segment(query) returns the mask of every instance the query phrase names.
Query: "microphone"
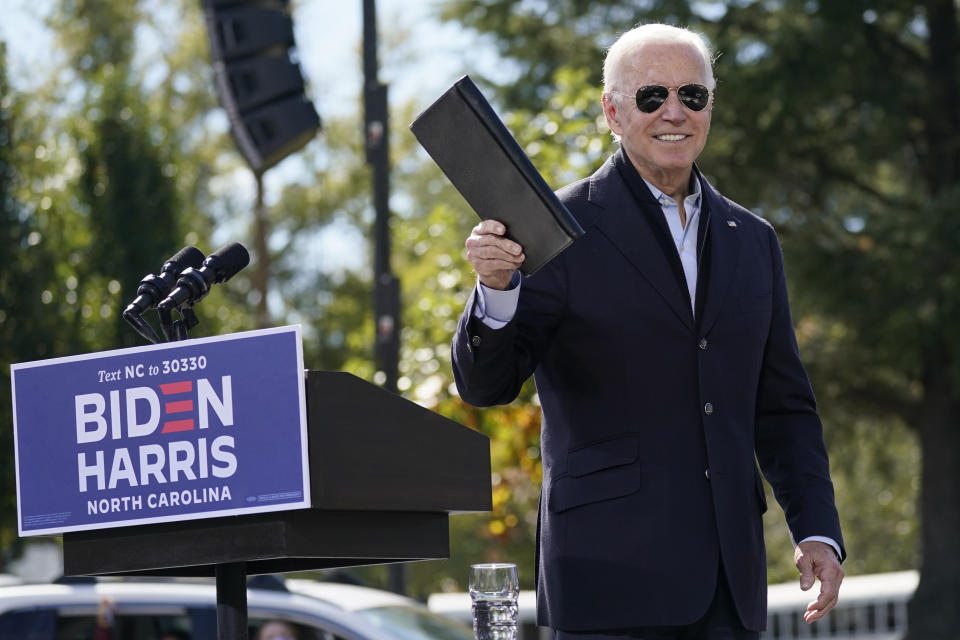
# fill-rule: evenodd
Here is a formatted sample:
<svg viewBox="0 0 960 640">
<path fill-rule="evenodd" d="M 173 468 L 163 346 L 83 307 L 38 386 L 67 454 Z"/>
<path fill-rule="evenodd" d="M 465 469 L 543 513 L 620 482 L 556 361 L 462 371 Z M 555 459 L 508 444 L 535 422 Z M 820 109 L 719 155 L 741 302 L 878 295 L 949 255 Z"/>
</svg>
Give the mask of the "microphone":
<svg viewBox="0 0 960 640">
<path fill-rule="evenodd" d="M 139 333 L 150 342 L 156 343 L 161 340 L 150 325 L 141 317 L 143 313 L 151 308 L 158 302 L 168 295 L 180 275 L 185 269 L 200 267 L 204 259 L 204 254 L 194 246 L 186 246 L 163 264 L 159 275 L 150 274 L 143 278 L 137 290 L 137 297 L 122 311 L 122 317 Z"/>
<path fill-rule="evenodd" d="M 161 313 L 167 312 L 185 305 L 191 305 L 203 299 L 208 293 L 212 285 L 226 281 L 249 264 L 249 252 L 240 243 L 231 243 L 219 249 L 205 259 L 199 268 L 187 268 L 180 275 L 176 282 L 176 287 L 157 306 Z"/>
</svg>

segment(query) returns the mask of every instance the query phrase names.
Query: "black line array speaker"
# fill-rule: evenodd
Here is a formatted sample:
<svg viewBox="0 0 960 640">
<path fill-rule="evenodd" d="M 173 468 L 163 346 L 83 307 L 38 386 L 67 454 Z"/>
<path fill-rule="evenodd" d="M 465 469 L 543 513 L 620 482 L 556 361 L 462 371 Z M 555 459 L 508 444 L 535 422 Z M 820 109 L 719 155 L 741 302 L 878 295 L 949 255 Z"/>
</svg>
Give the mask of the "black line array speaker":
<svg viewBox="0 0 960 640">
<path fill-rule="evenodd" d="M 233 136 L 239 149 L 254 172 L 261 174 L 312 139 L 320 127 L 320 119 L 314 107 L 305 94 L 303 77 L 299 65 L 291 56 L 295 43 L 288 3 L 284 0 L 203 0 L 207 29 L 219 98 L 228 115 Z"/>
</svg>

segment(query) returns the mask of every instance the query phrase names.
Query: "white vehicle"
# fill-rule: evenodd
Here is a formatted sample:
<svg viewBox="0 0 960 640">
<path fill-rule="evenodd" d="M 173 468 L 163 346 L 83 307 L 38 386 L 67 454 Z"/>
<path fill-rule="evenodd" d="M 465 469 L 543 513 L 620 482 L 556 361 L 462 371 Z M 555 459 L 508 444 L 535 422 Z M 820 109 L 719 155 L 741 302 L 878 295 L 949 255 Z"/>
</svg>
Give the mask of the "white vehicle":
<svg viewBox="0 0 960 640">
<path fill-rule="evenodd" d="M 46 584 L 0 586 L 0 640 L 91 640 L 94 636 L 98 608 L 109 602 L 113 624 L 110 640 L 163 640 L 168 637 L 210 640 L 217 638 L 216 590 L 212 580 L 100 579 Z M 248 588 L 248 614 L 251 640 L 255 640 L 260 627 L 270 621 L 285 621 L 296 631 L 296 640 L 474 640 L 471 629 L 429 611 L 414 600 L 378 590 L 345 585 L 315 583 L 305 580 L 291 580 L 291 590 L 281 588 L 278 580 L 276 589 Z"/>
</svg>

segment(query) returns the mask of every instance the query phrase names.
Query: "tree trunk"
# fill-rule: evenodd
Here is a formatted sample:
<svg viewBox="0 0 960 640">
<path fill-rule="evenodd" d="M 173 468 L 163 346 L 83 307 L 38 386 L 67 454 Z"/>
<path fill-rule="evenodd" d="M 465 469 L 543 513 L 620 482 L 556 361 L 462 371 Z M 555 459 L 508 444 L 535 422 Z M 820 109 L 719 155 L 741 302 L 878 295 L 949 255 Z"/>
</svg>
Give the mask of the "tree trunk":
<svg viewBox="0 0 960 640">
<path fill-rule="evenodd" d="M 960 635 L 960 389 L 951 376 L 950 351 L 947 346 L 947 335 L 957 329 L 947 315 L 939 325 L 940 338 L 925 355 L 924 396 L 923 408 L 916 425 L 920 438 L 922 457 L 920 508 L 922 557 L 920 582 L 908 610 L 909 627 L 906 640 L 956 640 Z M 927 119 L 928 156 L 921 159 L 924 178 L 930 192 L 934 196 L 960 181 L 960 92 L 956 86 L 960 54 L 956 0 L 926 0 L 925 5 L 929 30 L 929 85 L 941 85 L 930 98 L 930 108 Z M 954 256 L 945 256 L 944 264 L 951 264 Z"/>
<path fill-rule="evenodd" d="M 941 353 L 942 361 L 932 367 L 926 381 L 926 400 L 918 427 L 920 435 L 922 455 L 920 514 L 922 522 L 922 561 L 920 583 L 908 609 L 909 630 L 905 640 L 956 640 L 960 635 L 960 528 L 960 422 L 960 401 L 952 391 L 946 353 Z"/>
<path fill-rule="evenodd" d="M 929 112 L 926 116 L 926 128 L 928 143 L 928 156 L 923 161 L 923 173 L 931 193 L 935 195 L 955 185 L 960 176 L 960 83 L 958 79 L 960 60 L 960 36 L 958 32 L 958 6 L 954 0 L 926 0 L 927 23 L 929 30 L 929 51 L 928 86 L 932 89 L 928 100 Z"/>
</svg>

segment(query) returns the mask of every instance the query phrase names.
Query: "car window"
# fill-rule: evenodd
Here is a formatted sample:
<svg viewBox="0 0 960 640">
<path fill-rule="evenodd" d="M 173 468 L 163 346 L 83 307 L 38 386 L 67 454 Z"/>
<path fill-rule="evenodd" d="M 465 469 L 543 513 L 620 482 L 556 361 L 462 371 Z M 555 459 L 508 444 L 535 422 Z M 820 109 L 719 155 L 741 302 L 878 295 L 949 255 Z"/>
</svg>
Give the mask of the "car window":
<svg viewBox="0 0 960 640">
<path fill-rule="evenodd" d="M 474 640 L 472 629 L 426 610 L 405 606 L 387 606 L 358 610 L 357 613 L 361 615 L 377 626 L 387 629 L 392 633 L 403 640 Z"/>
<path fill-rule="evenodd" d="M 0 616 L 0 640 L 92 640 L 94 632 L 96 618 L 93 614 L 63 615 L 55 608 L 32 608 L 6 612 Z"/>
<path fill-rule="evenodd" d="M 23 639 L 36 640 L 52 640 L 54 636 L 56 623 L 56 611 L 52 609 L 45 610 L 32 609 L 10 611 L 0 614 L 0 640 L 19 640 Z"/>
<path fill-rule="evenodd" d="M 114 618 L 112 628 L 100 630 L 97 634 L 95 613 L 85 610 L 76 610 L 49 607 L 10 611 L 0 615 L 0 640 L 187 640 L 215 637 L 215 610 L 174 613 L 152 613 L 142 612 L 126 614 L 120 609 Z M 212 617 L 213 635 L 210 634 L 210 625 L 206 620 Z M 205 624 L 196 624 L 204 619 Z"/>
<path fill-rule="evenodd" d="M 55 632 L 50 638 L 53 640 L 87 640 L 93 637 L 96 624 L 96 617 L 93 615 L 56 615 Z"/>
<path fill-rule="evenodd" d="M 249 621 L 249 639 L 254 640 L 352 640 L 336 634 L 330 630 L 311 625 L 302 624 L 279 617 L 267 618 L 260 618 L 252 617 Z"/>
<path fill-rule="evenodd" d="M 217 637 L 216 609 L 208 607 L 149 612 L 141 606 L 129 611 L 121 604 L 113 619 L 113 628 L 96 633 L 96 612 L 89 607 L 71 608 L 46 607 L 9 611 L 0 615 L 0 640 L 204 640 Z M 314 624 L 286 621 L 295 632 L 291 640 L 355 640 L 354 636 L 344 636 Z M 250 617 L 249 633 L 250 640 L 258 640 L 258 634 L 268 621 L 279 619 Z"/>
<path fill-rule="evenodd" d="M 213 607 L 179 607 L 123 604 L 118 606 L 114 615 L 112 628 L 98 632 L 96 610 L 91 606 L 67 607 L 36 607 L 9 611 L 0 615 L 0 640 L 206 640 L 217 637 L 217 612 Z M 300 614 L 285 617 L 295 634 L 290 640 L 358 640 L 359 637 L 346 631 L 336 631 L 323 627 L 323 623 Z M 269 620 L 285 620 L 283 612 L 277 612 L 275 617 L 249 617 L 250 640 L 258 640 L 259 631 Z"/>
</svg>

